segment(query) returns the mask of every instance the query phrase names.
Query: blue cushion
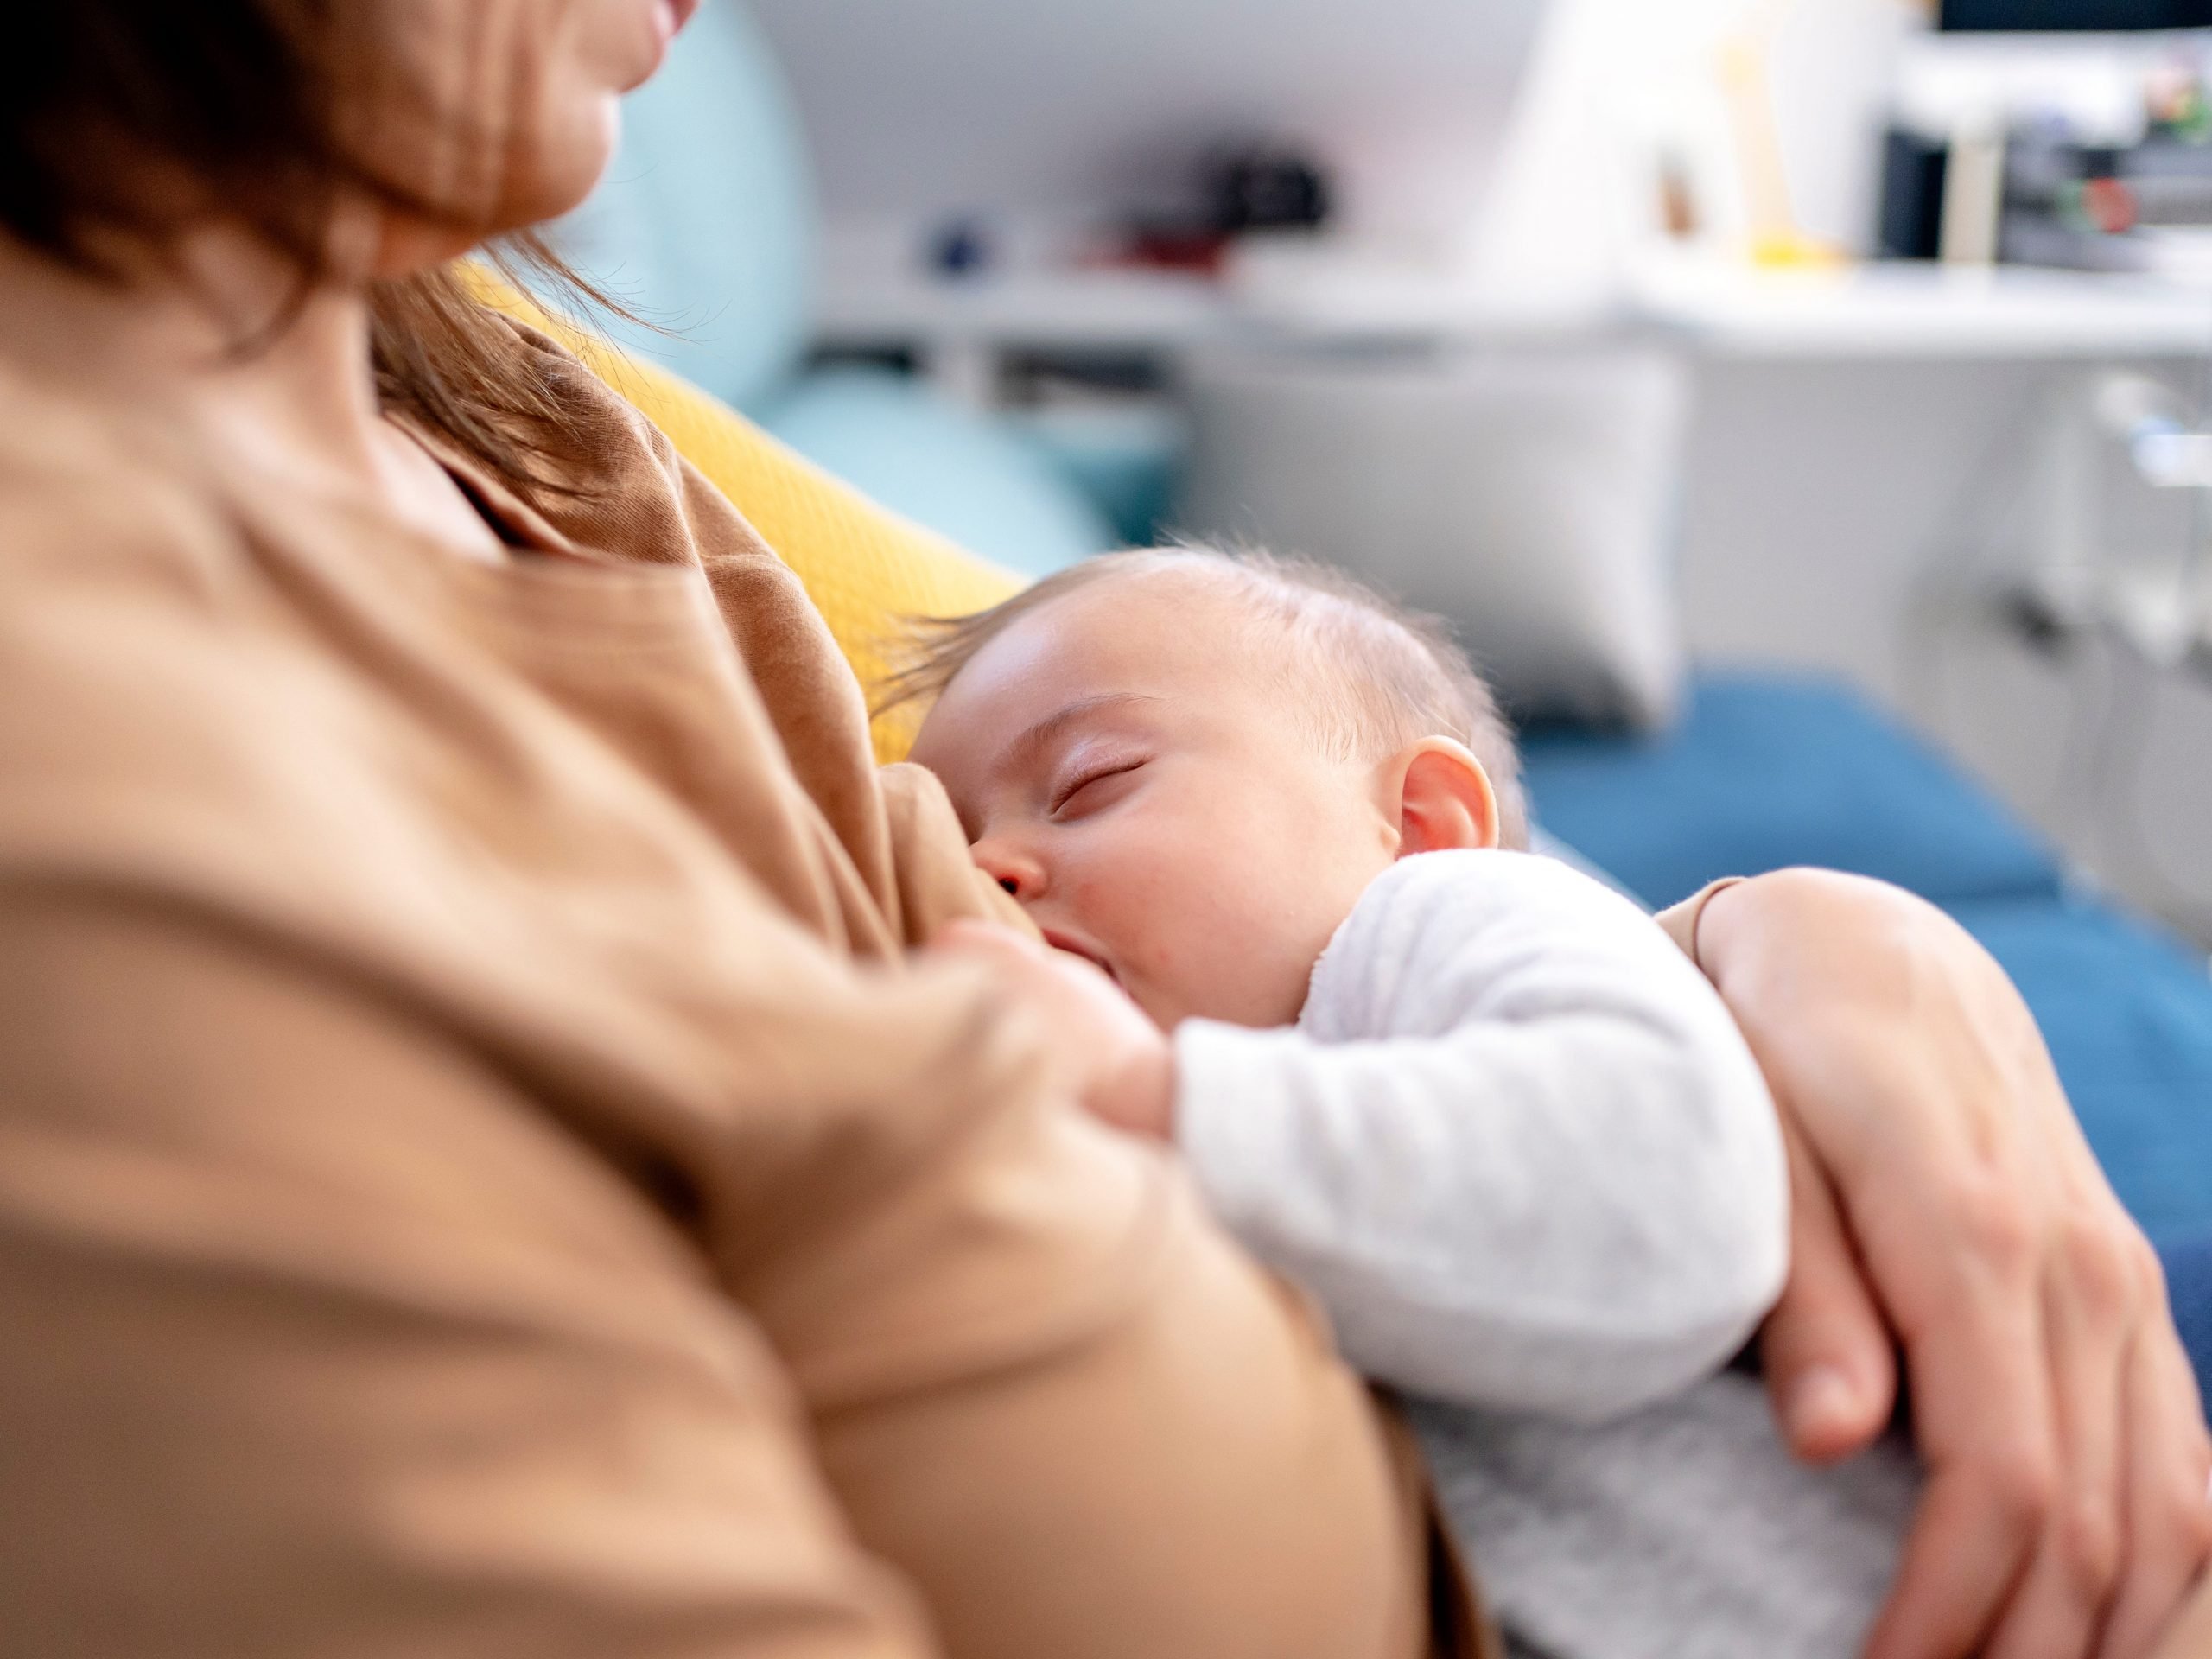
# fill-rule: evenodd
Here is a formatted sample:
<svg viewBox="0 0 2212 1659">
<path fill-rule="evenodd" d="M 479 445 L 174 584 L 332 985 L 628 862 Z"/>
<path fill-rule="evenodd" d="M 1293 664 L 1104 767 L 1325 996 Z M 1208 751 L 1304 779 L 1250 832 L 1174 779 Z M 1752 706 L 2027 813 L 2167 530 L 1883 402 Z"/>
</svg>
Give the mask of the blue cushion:
<svg viewBox="0 0 2212 1659">
<path fill-rule="evenodd" d="M 2212 1229 L 2212 979 L 2204 957 L 2161 931 L 2094 901 L 1987 900 L 1954 906 L 1953 913 L 2005 968 L 2034 1011 L 2075 1110 L 2123 1202 L 2154 1236 Z"/>
<path fill-rule="evenodd" d="M 2051 851 L 1925 743 L 1841 684 L 1800 675 L 1703 672 L 1694 678 L 1681 720 L 1661 734 L 1634 735 L 1538 727 L 1523 736 L 1531 803 L 1545 827 L 1612 874 L 1649 904 L 1663 907 L 1719 876 L 1808 863 L 1881 877 L 1942 904 L 1993 897 L 2056 896 L 2061 874 Z"/>
<path fill-rule="evenodd" d="M 948 402 L 925 384 L 889 371 L 846 366 L 817 372 L 761 413 L 762 424 L 798 450 L 883 505 L 1020 574 L 1044 575 L 1114 544 L 1116 537 L 1099 511 L 1077 492 L 1045 453 L 1003 424 Z"/>
<path fill-rule="evenodd" d="M 814 231 L 813 188 L 795 105 L 765 40 L 743 5 L 722 0 L 702 9 L 676 41 L 663 71 L 623 102 L 621 147 L 591 198 L 553 228 L 554 241 L 575 264 L 652 327 L 613 319 L 607 327 L 628 350 L 668 367 L 721 399 L 752 414 L 795 372 L 808 342 Z"/>
</svg>

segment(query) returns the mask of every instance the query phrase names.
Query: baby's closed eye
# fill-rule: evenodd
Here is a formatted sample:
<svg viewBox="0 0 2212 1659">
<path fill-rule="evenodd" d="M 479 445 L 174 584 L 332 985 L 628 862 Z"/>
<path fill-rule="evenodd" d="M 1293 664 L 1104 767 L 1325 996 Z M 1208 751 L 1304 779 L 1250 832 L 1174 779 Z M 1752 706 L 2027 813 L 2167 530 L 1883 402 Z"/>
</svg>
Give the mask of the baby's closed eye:
<svg viewBox="0 0 2212 1659">
<path fill-rule="evenodd" d="M 1055 789 L 1050 801 L 1050 815 L 1058 821 L 1100 810 L 1122 798 L 1146 763 L 1144 757 L 1110 760 L 1079 768 Z"/>
</svg>

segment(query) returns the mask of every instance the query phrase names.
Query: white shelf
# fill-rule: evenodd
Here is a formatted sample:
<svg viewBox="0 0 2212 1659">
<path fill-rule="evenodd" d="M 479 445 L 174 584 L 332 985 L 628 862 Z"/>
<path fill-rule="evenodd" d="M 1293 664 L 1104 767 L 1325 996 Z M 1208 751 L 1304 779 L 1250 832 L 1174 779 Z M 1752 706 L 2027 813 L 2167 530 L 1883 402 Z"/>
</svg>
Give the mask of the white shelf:
<svg viewBox="0 0 2212 1659">
<path fill-rule="evenodd" d="M 1233 342 L 1341 346 L 1382 343 L 1420 345 L 1588 335 L 1618 327 L 1625 315 L 1614 308 L 1502 301 L 1483 295 L 1439 269 L 1350 260 L 1294 264 L 1228 282 L 1173 271 L 1107 267 L 1040 270 L 956 278 L 880 273 L 827 275 L 817 303 L 817 334 L 824 344 L 849 348 L 908 347 L 930 353 L 1031 348 L 1111 349 L 1174 353 Z"/>
<path fill-rule="evenodd" d="M 1701 353 L 1747 359 L 2034 359 L 2202 355 L 2212 350 L 2212 291 L 2160 280 L 2109 274 L 2022 269 L 1960 270 L 1932 265 L 1876 264 L 1827 271 L 1777 272 L 1683 262 L 1645 266 L 1631 284 L 1629 308 L 1642 320 L 1680 336 Z"/>
<path fill-rule="evenodd" d="M 960 279 L 880 274 L 830 277 L 817 307 L 819 338 L 834 346 L 913 349 L 930 358 L 1035 348 L 1179 353 L 1224 344 L 1477 346 L 1541 340 L 1656 337 L 1716 358 L 1783 360 L 2122 359 L 2212 353 L 2212 290 L 2166 279 L 2011 268 L 1973 271 L 1922 265 L 1866 265 L 1828 271 L 1775 272 L 1704 260 L 1659 259 L 1641 265 L 1611 297 L 1554 303 L 1489 297 L 1443 271 L 1323 262 L 1261 281 L 1225 284 L 1181 273 L 1111 269 L 1032 271 Z"/>
<path fill-rule="evenodd" d="M 1178 350 L 1215 340 L 1235 326 L 1234 308 L 1220 285 L 1197 276 L 1162 271 L 1077 269 L 1070 270 L 949 278 L 888 275 L 854 277 L 832 272 L 825 278 L 817 307 L 817 333 L 825 342 L 849 347 L 918 345 L 925 349 L 976 346 Z"/>
</svg>

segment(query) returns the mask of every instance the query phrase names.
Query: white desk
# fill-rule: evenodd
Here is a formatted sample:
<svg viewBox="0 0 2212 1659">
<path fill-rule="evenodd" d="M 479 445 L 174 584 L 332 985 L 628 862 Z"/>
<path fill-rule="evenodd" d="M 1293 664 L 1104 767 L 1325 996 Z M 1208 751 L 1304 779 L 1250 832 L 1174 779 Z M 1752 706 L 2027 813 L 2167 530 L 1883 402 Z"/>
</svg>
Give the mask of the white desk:
<svg viewBox="0 0 2212 1659">
<path fill-rule="evenodd" d="M 1694 354 L 1742 360 L 2097 360 L 2212 354 L 2212 290 L 2148 278 L 2012 268 L 1977 271 L 1917 265 L 1859 266 L 1830 271 L 1771 272 L 1700 260 L 1658 258 L 1639 265 L 1610 294 L 1556 302 L 1486 296 L 1439 271 L 1321 260 L 1245 282 L 1217 283 L 1179 273 L 1110 269 L 1026 272 L 952 280 L 899 274 L 829 275 L 818 309 L 818 338 L 833 348 L 908 351 L 963 395 L 987 401 L 999 361 L 1014 353 L 1114 353 L 1173 359 L 1215 346 L 1452 348 L 1631 339 L 1674 342 Z"/>
<path fill-rule="evenodd" d="M 2035 360 L 2193 356 L 2212 352 L 2212 291 L 2160 280 L 2106 274 L 2010 268 L 1980 270 L 1916 264 L 1866 265 L 1830 271 L 1775 272 L 1663 261 L 1642 268 L 1630 281 L 1627 305 L 1632 314 L 1702 353 L 1732 358 Z"/>
<path fill-rule="evenodd" d="M 1173 351 L 1206 343 L 1234 326 L 1236 305 L 1220 283 L 1166 271 L 1077 270 L 938 279 L 920 275 L 826 273 L 817 303 L 817 334 L 826 345 L 865 349 L 995 346 L 1005 348 Z"/>
</svg>

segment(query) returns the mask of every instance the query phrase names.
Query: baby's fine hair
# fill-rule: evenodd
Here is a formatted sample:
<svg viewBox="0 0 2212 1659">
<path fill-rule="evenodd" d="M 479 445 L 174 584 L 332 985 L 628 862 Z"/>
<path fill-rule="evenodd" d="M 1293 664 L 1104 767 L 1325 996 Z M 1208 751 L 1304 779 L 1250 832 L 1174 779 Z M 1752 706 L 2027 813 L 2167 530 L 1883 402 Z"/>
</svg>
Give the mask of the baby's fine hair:
<svg viewBox="0 0 2212 1659">
<path fill-rule="evenodd" d="M 1525 849 L 1529 827 L 1517 753 L 1496 699 L 1442 620 L 1399 605 L 1332 565 L 1251 550 L 1228 552 L 1201 545 L 1181 544 L 1095 556 L 1051 575 L 991 608 L 962 617 L 917 620 L 904 665 L 879 688 L 875 712 L 934 699 L 985 645 L 1021 618 L 1073 592 L 1109 582 L 1181 575 L 1217 583 L 1244 601 L 1255 620 L 1276 631 L 1292 649 L 1284 664 L 1292 688 L 1312 711 L 1316 738 L 1340 759 L 1379 760 L 1426 735 L 1448 736 L 1466 746 L 1487 772 L 1497 798 L 1501 845 Z"/>
</svg>

